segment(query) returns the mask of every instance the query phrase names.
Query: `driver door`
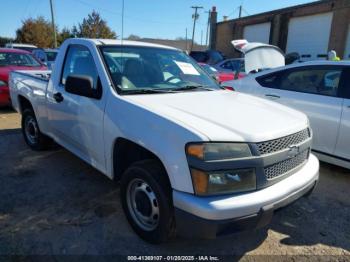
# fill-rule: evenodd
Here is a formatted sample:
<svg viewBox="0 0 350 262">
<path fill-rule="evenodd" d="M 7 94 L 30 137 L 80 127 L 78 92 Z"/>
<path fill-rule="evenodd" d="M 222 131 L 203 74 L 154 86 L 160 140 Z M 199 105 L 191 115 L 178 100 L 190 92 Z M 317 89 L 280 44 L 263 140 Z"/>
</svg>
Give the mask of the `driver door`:
<svg viewBox="0 0 350 262">
<path fill-rule="evenodd" d="M 67 50 L 67 52 L 59 84 L 50 86 L 48 92 L 48 117 L 50 125 L 54 138 L 62 145 L 100 170 L 105 170 L 103 127 L 104 110 L 106 102 L 106 96 L 102 95 L 100 99 L 86 97 L 70 93 L 65 90 L 65 82 L 68 76 L 72 75 L 89 76 L 93 78 L 93 88 L 97 88 L 100 83 L 99 77 L 95 61 L 91 51 L 87 47 L 78 45 L 71 45 Z"/>
</svg>

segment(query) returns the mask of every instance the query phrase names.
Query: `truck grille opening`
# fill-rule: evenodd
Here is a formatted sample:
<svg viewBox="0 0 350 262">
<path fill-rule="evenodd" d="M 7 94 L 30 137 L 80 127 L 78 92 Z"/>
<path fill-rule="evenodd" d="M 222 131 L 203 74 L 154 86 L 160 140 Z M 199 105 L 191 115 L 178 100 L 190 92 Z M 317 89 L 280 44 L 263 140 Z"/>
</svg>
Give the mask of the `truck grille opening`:
<svg viewBox="0 0 350 262">
<path fill-rule="evenodd" d="M 308 128 L 301 131 L 291 135 L 276 139 L 268 141 L 262 142 L 256 144 L 258 149 L 259 154 L 262 155 L 280 151 L 289 147 L 289 146 L 299 144 L 306 140 L 310 137 L 310 132 Z"/>
<path fill-rule="evenodd" d="M 268 180 L 270 180 L 278 177 L 285 174 L 286 173 L 291 170 L 300 166 L 308 159 L 309 153 L 309 149 L 300 152 L 300 153 L 294 157 L 280 162 L 264 168 L 265 175 Z"/>
</svg>

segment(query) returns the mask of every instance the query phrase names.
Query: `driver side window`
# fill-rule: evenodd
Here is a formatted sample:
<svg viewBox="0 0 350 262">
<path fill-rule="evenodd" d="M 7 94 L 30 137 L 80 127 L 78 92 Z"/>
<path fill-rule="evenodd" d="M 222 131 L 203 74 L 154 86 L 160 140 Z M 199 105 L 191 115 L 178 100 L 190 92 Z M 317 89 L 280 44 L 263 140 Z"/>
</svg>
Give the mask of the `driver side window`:
<svg viewBox="0 0 350 262">
<path fill-rule="evenodd" d="M 74 45 L 69 47 L 65 60 L 64 65 L 63 71 L 61 79 L 61 82 L 64 86 L 68 76 L 73 75 L 81 75 L 88 76 L 92 77 L 93 81 L 93 88 L 95 89 L 97 88 L 98 76 L 97 70 L 91 53 L 85 46 Z"/>
</svg>

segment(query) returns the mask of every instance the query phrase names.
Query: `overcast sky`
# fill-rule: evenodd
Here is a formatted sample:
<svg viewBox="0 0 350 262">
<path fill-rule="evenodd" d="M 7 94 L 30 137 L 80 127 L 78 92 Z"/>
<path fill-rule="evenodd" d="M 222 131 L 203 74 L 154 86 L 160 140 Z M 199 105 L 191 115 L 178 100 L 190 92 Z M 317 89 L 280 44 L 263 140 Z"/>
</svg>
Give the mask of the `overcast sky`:
<svg viewBox="0 0 350 262">
<path fill-rule="evenodd" d="M 197 24 L 196 37 L 196 41 L 200 43 L 201 37 L 201 31 L 203 31 L 203 41 L 205 41 L 206 24 L 208 17 L 207 11 L 213 6 L 217 7 L 219 21 L 225 15 L 229 15 L 229 19 L 238 17 L 238 6 L 243 2 L 243 15 L 245 16 L 280 8 L 311 2 L 310 0 L 240 0 L 137 0 L 125 0 L 125 8 L 124 37 L 134 34 L 144 37 L 171 39 L 178 37 L 185 37 L 186 27 L 190 38 L 193 21 L 191 17 L 193 10 L 189 7 L 196 5 L 205 7 L 200 12 L 200 17 Z M 56 23 L 61 30 L 64 26 L 71 27 L 81 22 L 84 17 L 94 9 L 99 12 L 113 30 L 119 35 L 121 34 L 121 14 L 122 0 L 53 0 L 54 4 L 56 19 Z M 42 15 L 48 19 L 51 19 L 50 12 L 49 0 L 14 0 L 10 1 L 6 0 L 2 5 L 0 29 L 0 36 L 14 37 L 16 29 L 21 26 L 21 21 L 26 18 Z"/>
</svg>

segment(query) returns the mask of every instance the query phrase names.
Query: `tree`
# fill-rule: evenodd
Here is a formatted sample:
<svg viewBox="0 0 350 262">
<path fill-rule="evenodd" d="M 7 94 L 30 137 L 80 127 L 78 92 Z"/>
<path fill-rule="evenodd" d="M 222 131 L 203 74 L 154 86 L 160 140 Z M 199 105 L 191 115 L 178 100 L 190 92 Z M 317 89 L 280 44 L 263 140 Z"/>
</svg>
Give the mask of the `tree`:
<svg viewBox="0 0 350 262">
<path fill-rule="evenodd" d="M 180 41 L 184 41 L 189 40 L 184 37 L 178 37 L 174 39 Z"/>
<path fill-rule="evenodd" d="M 72 29 L 71 31 L 70 29 L 66 27 L 62 29 L 62 30 L 58 35 L 58 44 L 61 45 L 66 39 L 70 38 L 74 38 L 75 36 Z"/>
<path fill-rule="evenodd" d="M 48 47 L 52 47 L 54 44 L 52 25 L 49 21 L 45 20 L 41 15 L 35 19 L 33 18 L 29 18 L 23 21 L 21 28 L 17 29 L 16 34 L 16 42 L 23 43 L 33 44 L 39 47 L 43 48 Z"/>
<path fill-rule="evenodd" d="M 78 27 L 72 30 L 78 37 L 93 38 L 116 38 L 116 33 L 109 28 L 111 27 L 108 26 L 106 21 L 102 19 L 100 15 L 95 11 L 94 11 L 90 14 L 89 14 L 87 18 L 84 18 L 82 23 L 81 24 L 79 23 Z"/>
<path fill-rule="evenodd" d="M 14 39 L 13 38 L 5 37 L 1 37 L 0 35 L 0 47 L 4 47 L 5 45 L 5 44 L 9 43 L 14 42 Z"/>
<path fill-rule="evenodd" d="M 132 34 L 130 34 L 127 38 L 127 40 L 139 40 L 142 38 L 140 36 Z"/>
</svg>

